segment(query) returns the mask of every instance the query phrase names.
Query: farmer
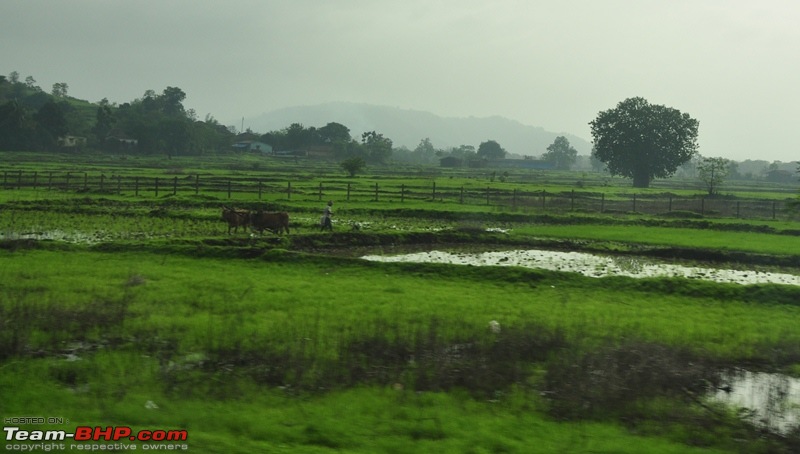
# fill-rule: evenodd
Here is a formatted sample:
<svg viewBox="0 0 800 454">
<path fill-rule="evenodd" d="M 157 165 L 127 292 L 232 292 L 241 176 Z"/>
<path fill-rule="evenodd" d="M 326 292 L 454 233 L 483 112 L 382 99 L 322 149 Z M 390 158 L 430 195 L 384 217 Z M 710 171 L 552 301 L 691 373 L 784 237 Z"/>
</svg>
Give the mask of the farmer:
<svg viewBox="0 0 800 454">
<path fill-rule="evenodd" d="M 320 221 L 321 230 L 329 229 L 327 230 L 332 231 L 332 223 L 331 218 L 333 214 L 332 209 L 333 201 L 329 201 L 324 209 L 323 215 Z"/>
</svg>

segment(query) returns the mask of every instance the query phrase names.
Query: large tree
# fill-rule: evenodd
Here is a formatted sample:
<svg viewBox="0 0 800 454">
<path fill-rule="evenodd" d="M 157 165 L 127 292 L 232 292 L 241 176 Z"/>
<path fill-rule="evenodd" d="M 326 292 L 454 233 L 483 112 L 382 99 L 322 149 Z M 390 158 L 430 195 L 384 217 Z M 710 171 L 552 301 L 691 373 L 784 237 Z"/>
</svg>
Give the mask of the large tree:
<svg viewBox="0 0 800 454">
<path fill-rule="evenodd" d="M 350 142 L 352 139 L 349 128 L 339 123 L 334 122 L 330 122 L 317 130 L 320 141 L 324 144 L 335 144 Z"/>
<path fill-rule="evenodd" d="M 36 130 L 36 123 L 31 117 L 28 111 L 15 100 L 0 105 L 0 150 L 6 151 L 9 150 L 32 150 L 35 146 Z"/>
<path fill-rule="evenodd" d="M 571 146 L 568 140 L 562 136 L 558 136 L 551 145 L 547 147 L 547 152 L 542 155 L 542 160 L 553 164 L 556 169 L 567 170 L 577 161 L 577 150 Z"/>
<path fill-rule="evenodd" d="M 477 156 L 481 158 L 488 159 L 503 159 L 507 153 L 506 150 L 501 147 L 498 142 L 493 140 L 489 140 L 480 144 L 477 152 Z"/>
<path fill-rule="evenodd" d="M 671 176 L 681 164 L 691 159 L 697 150 L 698 121 L 673 108 L 652 104 L 640 97 L 626 99 L 619 103 L 616 108 L 600 112 L 595 120 L 590 123 L 594 144 L 594 156 L 606 164 L 611 174 L 633 178 L 633 187 L 642 188 L 648 187 L 652 178 L 665 178 Z"/>
<path fill-rule="evenodd" d="M 391 156 L 393 143 L 391 139 L 385 137 L 381 134 L 372 131 L 362 133 L 362 147 L 365 151 L 365 152 L 370 163 L 385 164 Z"/>
<path fill-rule="evenodd" d="M 42 106 L 33 116 L 37 124 L 37 138 L 39 142 L 39 147 L 47 149 L 55 148 L 58 142 L 58 138 L 67 134 L 68 128 L 63 106 L 57 102 L 50 101 Z"/>
</svg>

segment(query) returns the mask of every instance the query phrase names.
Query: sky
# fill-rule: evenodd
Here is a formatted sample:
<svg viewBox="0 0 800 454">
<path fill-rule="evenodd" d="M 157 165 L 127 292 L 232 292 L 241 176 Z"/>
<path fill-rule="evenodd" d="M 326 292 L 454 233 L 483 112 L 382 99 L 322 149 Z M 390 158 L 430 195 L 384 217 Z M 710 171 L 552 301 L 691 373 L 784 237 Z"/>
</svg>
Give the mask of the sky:
<svg viewBox="0 0 800 454">
<path fill-rule="evenodd" d="M 68 83 L 70 96 L 95 102 L 105 98 L 114 103 L 130 102 L 152 89 L 158 94 L 171 85 L 187 93 L 184 107 L 194 109 L 200 119 L 210 115 L 222 123 L 242 128 L 241 121 L 279 108 L 344 101 L 424 111 L 447 117 L 477 117 L 500 116 L 558 133 L 569 133 L 592 141 L 589 122 L 627 98 L 636 97 L 680 110 L 699 121 L 699 151 L 702 156 L 790 162 L 800 159 L 800 1 L 791 0 L 218 0 L 0 0 L 0 75 L 18 71 L 22 80 L 29 75 L 48 93 L 54 83 Z M 266 132 L 245 120 L 244 127 Z"/>
</svg>

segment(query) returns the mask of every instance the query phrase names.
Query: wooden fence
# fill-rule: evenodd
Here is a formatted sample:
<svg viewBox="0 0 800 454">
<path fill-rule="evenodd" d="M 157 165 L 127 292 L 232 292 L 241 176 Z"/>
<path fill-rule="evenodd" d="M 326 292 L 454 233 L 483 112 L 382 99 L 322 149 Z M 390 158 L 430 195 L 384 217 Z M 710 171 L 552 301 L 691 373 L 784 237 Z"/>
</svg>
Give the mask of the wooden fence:
<svg viewBox="0 0 800 454">
<path fill-rule="evenodd" d="M 295 182 L 271 178 L 200 175 L 153 177 L 112 175 L 69 172 L 39 172 L 3 171 L 1 188 L 8 190 L 26 189 L 159 197 L 182 194 L 207 195 L 225 199 L 278 201 L 283 200 L 308 201 L 336 200 L 402 203 L 416 201 L 492 206 L 531 211 L 561 211 L 660 214 L 679 211 L 696 213 L 707 216 L 768 219 L 797 219 L 797 210 L 790 206 L 791 199 L 781 200 L 728 198 L 695 196 L 673 196 L 638 194 L 610 197 L 603 193 L 573 190 L 556 193 L 543 190 L 525 190 L 487 187 L 483 188 L 443 186 L 434 182 L 424 185 L 393 185 L 382 187 L 377 183 L 344 183 L 335 180 L 327 181 L 299 180 Z"/>
</svg>

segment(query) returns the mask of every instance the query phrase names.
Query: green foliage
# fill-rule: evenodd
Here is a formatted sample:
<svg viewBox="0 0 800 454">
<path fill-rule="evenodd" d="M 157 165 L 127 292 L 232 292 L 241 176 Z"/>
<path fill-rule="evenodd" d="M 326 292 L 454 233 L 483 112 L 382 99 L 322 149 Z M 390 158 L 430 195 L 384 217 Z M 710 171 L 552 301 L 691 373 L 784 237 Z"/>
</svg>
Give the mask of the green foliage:
<svg viewBox="0 0 800 454">
<path fill-rule="evenodd" d="M 386 163 L 390 157 L 392 152 L 392 143 L 391 139 L 386 138 L 381 134 L 371 131 L 362 134 L 362 142 L 364 150 L 365 150 L 366 158 L 370 163 L 382 164 Z"/>
<path fill-rule="evenodd" d="M 3 363 L 1 395 L 5 411 L 63 414 L 75 424 L 100 425 L 123 424 L 189 428 L 190 446 L 204 450 L 222 444 L 226 453 L 287 444 L 295 451 L 330 446 L 342 451 L 375 450 L 376 444 L 417 451 L 423 443 L 438 451 L 447 446 L 461 452 L 472 447 L 531 451 L 531 438 L 550 440 L 546 451 L 575 445 L 573 436 L 595 434 L 605 448 L 626 453 L 631 434 L 610 422 L 622 418 L 630 430 L 638 433 L 634 450 L 690 452 L 691 426 L 699 420 L 708 426 L 704 447 L 729 447 L 728 427 L 739 427 L 734 419 L 721 420 L 684 400 L 684 391 L 699 393 L 707 383 L 713 384 L 716 358 L 782 361 L 797 364 L 796 307 L 753 304 L 734 292 L 714 293 L 728 286 L 687 282 L 685 286 L 709 287 L 707 292 L 666 293 L 633 279 L 597 280 L 560 273 L 439 266 L 399 266 L 308 256 L 271 255 L 268 260 L 246 260 L 218 257 L 192 258 L 187 247 L 148 251 L 139 244 L 136 251 L 21 251 L 0 253 L 8 280 L 0 301 L 6 323 L 0 333 L 16 332 L 20 340 Z M 737 443 L 750 449 L 764 437 L 737 428 Z M 534 424 L 537 433 L 510 438 L 502 434 Z M 580 429 L 548 417 L 581 419 Z M 786 357 L 771 356 L 779 343 Z M 499 320 L 499 331 L 490 330 L 490 320 Z M 157 411 L 145 407 L 149 400 L 160 406 Z M 670 413 L 669 426 L 659 417 Z M 657 437 L 668 431 L 671 441 Z"/>
<path fill-rule="evenodd" d="M 542 160 L 552 163 L 556 169 L 567 170 L 577 161 L 577 150 L 571 146 L 568 140 L 562 136 L 558 136 L 551 145 L 547 147 L 548 152 L 542 155 Z"/>
<path fill-rule="evenodd" d="M 363 158 L 357 156 L 345 160 L 340 163 L 340 167 L 346 171 L 350 177 L 354 177 L 357 173 L 361 171 L 366 167 L 366 163 Z"/>
<path fill-rule="evenodd" d="M 507 151 L 501 147 L 499 143 L 493 140 L 488 140 L 480 144 L 476 154 L 479 158 L 492 160 L 495 159 L 502 159 L 506 157 Z"/>
<path fill-rule="evenodd" d="M 719 187 L 726 179 L 731 169 L 731 164 L 730 160 L 720 157 L 714 158 L 702 158 L 697 167 L 698 176 L 705 185 L 710 196 L 718 193 Z"/>
<path fill-rule="evenodd" d="M 697 151 L 698 121 L 675 109 L 648 103 L 645 99 L 638 97 L 627 99 L 619 103 L 616 108 L 600 112 L 595 120 L 590 123 L 594 144 L 593 156 L 605 163 L 611 174 L 632 178 L 634 187 L 647 188 L 653 178 L 664 178 L 673 174 L 681 164 L 689 160 Z"/>
<path fill-rule="evenodd" d="M 160 95 L 149 89 L 143 97 L 118 106 L 109 104 L 105 99 L 96 105 L 67 97 L 67 83 L 54 84 L 53 96 L 36 87 L 32 77 L 28 77 L 24 84 L 17 81 L 4 81 L 0 87 L 0 149 L 41 151 L 57 149 L 59 137 L 67 135 L 82 136 L 92 134 L 90 145 L 98 149 L 114 152 L 121 151 L 146 154 L 165 153 L 172 155 L 194 155 L 225 150 L 231 145 L 232 133 L 210 118 L 205 122 L 195 121 L 192 112 L 187 112 L 182 103 L 187 95 L 178 87 L 167 87 Z M 134 146 L 119 139 L 133 140 L 138 143 Z"/>
</svg>

